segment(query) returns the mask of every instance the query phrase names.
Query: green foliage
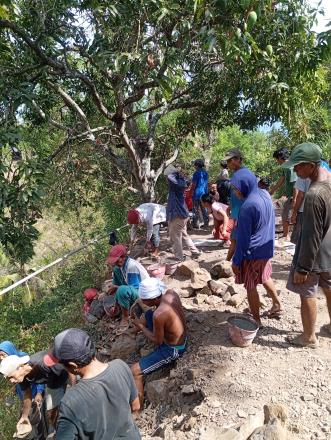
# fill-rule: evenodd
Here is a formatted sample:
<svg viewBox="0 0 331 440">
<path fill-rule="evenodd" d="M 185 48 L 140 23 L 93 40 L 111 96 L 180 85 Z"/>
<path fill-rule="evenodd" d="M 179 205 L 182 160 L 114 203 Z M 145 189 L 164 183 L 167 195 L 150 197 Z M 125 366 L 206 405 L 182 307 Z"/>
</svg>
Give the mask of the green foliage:
<svg viewBox="0 0 331 440">
<path fill-rule="evenodd" d="M 38 236 L 38 232 L 35 226 L 36 220 L 40 215 L 40 206 L 42 194 L 42 188 L 43 172 L 41 166 L 32 158 L 16 161 L 10 160 L 5 156 L 3 151 L 3 161 L 0 168 L 0 241 L 6 253 L 14 262 L 18 262 L 22 266 L 33 256 L 33 244 Z"/>
</svg>

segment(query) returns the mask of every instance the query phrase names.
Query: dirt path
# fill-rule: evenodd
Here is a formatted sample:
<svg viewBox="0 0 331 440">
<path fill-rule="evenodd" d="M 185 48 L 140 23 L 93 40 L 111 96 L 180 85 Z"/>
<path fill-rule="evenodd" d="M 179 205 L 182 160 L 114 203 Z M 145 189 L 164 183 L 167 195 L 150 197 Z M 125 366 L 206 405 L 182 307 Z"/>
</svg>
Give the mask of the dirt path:
<svg viewBox="0 0 331 440">
<path fill-rule="evenodd" d="M 331 383 L 330 379 L 331 351 L 331 339 L 321 334 L 319 348 L 315 350 L 291 347 L 286 341 L 286 336 L 301 329 L 299 298 L 296 294 L 289 292 L 285 286 L 291 260 L 291 256 L 284 251 L 276 253 L 273 262 L 273 276 L 286 313 L 281 320 L 263 319 L 264 327 L 259 333 L 252 346 L 247 348 L 235 348 L 228 339 L 226 319 L 234 312 L 241 312 L 247 305 L 246 301 L 237 309 L 208 300 L 209 304 L 205 302 L 198 303 L 196 297 L 182 298 L 187 314 L 190 344 L 186 354 L 177 363 L 176 367 L 164 381 L 164 397 L 158 406 L 149 405 L 144 411 L 138 423 L 146 439 L 154 438 L 158 435 L 167 439 L 199 439 L 206 428 L 212 426 L 227 426 L 241 422 L 250 414 L 256 413 L 262 409 L 264 404 L 275 402 L 285 405 L 290 413 L 288 426 L 291 438 L 303 440 L 308 439 L 322 439 L 326 440 L 331 438 Z M 225 258 L 226 250 L 207 248 L 198 260 L 201 267 L 210 269 L 211 265 Z M 319 299 L 317 330 L 328 321 L 328 316 L 325 301 L 321 293 Z M 186 281 L 173 277 L 167 277 L 166 284 L 180 290 Z M 200 234 L 192 238 L 202 238 Z M 265 298 L 269 305 L 271 300 Z"/>
</svg>

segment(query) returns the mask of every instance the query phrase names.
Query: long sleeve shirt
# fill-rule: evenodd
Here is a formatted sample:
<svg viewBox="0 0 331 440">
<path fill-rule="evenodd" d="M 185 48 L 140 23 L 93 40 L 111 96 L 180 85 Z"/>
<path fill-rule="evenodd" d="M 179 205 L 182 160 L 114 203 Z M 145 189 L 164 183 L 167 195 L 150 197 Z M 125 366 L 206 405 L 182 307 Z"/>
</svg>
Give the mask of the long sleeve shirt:
<svg viewBox="0 0 331 440">
<path fill-rule="evenodd" d="M 320 182 L 313 182 L 306 193 L 305 200 L 305 204 L 303 214 L 302 230 L 298 241 L 293 259 L 293 265 L 298 272 L 321 272 L 331 270 L 331 180 Z"/>
<path fill-rule="evenodd" d="M 146 224 L 147 230 L 146 237 L 146 241 L 149 241 L 151 239 L 153 232 L 153 226 L 161 223 L 166 222 L 166 208 L 165 206 L 153 203 L 146 203 L 139 205 L 136 209 L 139 213 L 139 217 L 140 223 Z M 134 241 L 137 235 L 137 225 L 133 225 L 131 229 L 131 240 Z"/>
<path fill-rule="evenodd" d="M 181 218 L 185 218 L 189 217 L 189 212 L 186 205 L 184 197 L 184 192 L 188 186 L 188 182 L 180 173 L 176 172 L 168 175 L 168 184 L 169 190 L 167 206 L 166 210 L 167 216 L 167 220 L 170 221 L 178 217 Z"/>
</svg>

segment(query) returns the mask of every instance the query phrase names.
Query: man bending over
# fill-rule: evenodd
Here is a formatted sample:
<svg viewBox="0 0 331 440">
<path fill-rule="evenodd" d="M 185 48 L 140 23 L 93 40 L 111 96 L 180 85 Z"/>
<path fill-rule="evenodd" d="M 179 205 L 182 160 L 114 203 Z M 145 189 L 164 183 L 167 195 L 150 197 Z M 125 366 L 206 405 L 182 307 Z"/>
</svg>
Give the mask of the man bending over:
<svg viewBox="0 0 331 440">
<path fill-rule="evenodd" d="M 143 400 L 143 376 L 161 368 L 167 364 L 171 363 L 184 354 L 186 348 L 187 338 L 187 331 L 184 313 L 180 299 L 177 293 L 171 289 L 166 290 L 166 286 L 157 278 L 150 278 L 142 281 L 139 287 L 138 293 L 143 303 L 150 307 L 156 307 L 155 311 L 149 310 L 145 313 L 144 318 L 138 319 L 132 315 L 132 320 L 138 331 L 142 331 L 145 336 L 157 346 L 156 350 L 144 357 L 138 362 L 131 367 L 141 403 Z"/>
</svg>

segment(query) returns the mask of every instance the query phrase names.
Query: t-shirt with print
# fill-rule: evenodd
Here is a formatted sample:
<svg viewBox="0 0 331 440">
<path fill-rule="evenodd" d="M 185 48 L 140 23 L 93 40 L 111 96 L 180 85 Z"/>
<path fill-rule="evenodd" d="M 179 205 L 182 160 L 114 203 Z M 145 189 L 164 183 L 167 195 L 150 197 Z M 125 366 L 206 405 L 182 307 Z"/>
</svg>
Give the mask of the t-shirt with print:
<svg viewBox="0 0 331 440">
<path fill-rule="evenodd" d="M 203 169 L 199 169 L 194 173 L 192 177 L 192 181 L 195 185 L 194 191 L 192 196 L 193 200 L 200 200 L 200 199 L 204 194 L 208 193 L 208 175 L 207 171 Z"/>
<path fill-rule="evenodd" d="M 33 367 L 33 370 L 28 374 L 24 380 L 20 385 L 22 390 L 24 390 L 30 386 L 31 382 L 37 384 L 44 384 L 48 387 L 54 389 L 63 387 L 66 385 L 68 378 L 68 373 L 62 364 L 57 364 L 52 367 L 48 367 L 44 364 L 43 360 L 44 356 L 49 352 L 45 351 L 40 351 L 30 356 L 30 363 Z"/>
<path fill-rule="evenodd" d="M 67 391 L 61 402 L 56 440 L 140 440 L 141 436 L 133 420 L 130 404 L 138 395 L 130 368 L 121 360 L 117 359 L 110 362 L 105 370 L 95 377 L 88 379 L 82 379 L 74 386 Z"/>
<path fill-rule="evenodd" d="M 295 182 L 296 182 L 297 176 L 293 169 L 293 167 L 291 168 L 283 168 L 282 170 L 284 178 L 285 176 L 284 187 L 285 195 L 288 199 L 289 198 L 293 197 L 293 190 Z"/>
</svg>

